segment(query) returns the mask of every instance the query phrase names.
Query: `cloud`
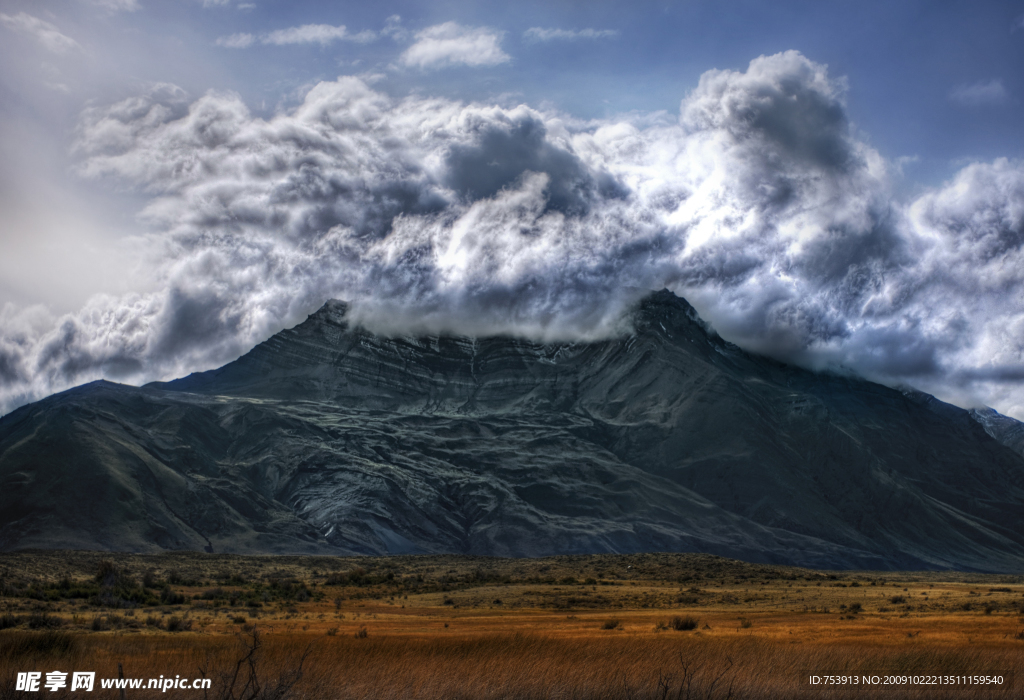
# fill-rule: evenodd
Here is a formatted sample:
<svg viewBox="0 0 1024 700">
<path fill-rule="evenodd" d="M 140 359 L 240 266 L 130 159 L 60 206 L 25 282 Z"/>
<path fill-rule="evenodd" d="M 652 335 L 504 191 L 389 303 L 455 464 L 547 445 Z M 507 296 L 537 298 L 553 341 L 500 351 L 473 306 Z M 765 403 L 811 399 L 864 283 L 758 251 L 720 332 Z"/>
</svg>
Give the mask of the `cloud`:
<svg viewBox="0 0 1024 700">
<path fill-rule="evenodd" d="M 591 28 L 580 30 L 566 30 L 562 29 L 533 27 L 523 32 L 523 38 L 528 42 L 573 41 L 580 39 L 595 39 L 616 37 L 620 33 L 616 30 L 599 30 Z"/>
<path fill-rule="evenodd" d="M 950 92 L 949 99 L 962 105 L 975 107 L 977 106 L 998 105 L 1005 103 L 1008 98 L 1008 93 L 1000 78 L 986 81 L 981 81 L 971 84 L 960 85 Z"/>
<path fill-rule="evenodd" d="M 138 0 L 83 0 L 88 3 L 100 7 L 109 11 L 134 11 L 140 8 Z"/>
<path fill-rule="evenodd" d="M 401 24 L 401 18 L 398 14 L 389 16 L 385 22 L 385 26 L 381 31 L 381 36 L 389 36 L 396 41 L 403 41 L 407 39 L 409 32 Z"/>
<path fill-rule="evenodd" d="M 267 45 L 286 45 L 318 43 L 322 46 L 341 40 L 351 41 L 359 43 L 367 43 L 376 40 L 377 36 L 375 32 L 367 30 L 354 35 L 350 34 L 344 25 L 334 26 L 323 24 L 309 24 L 300 26 L 277 30 L 264 34 L 258 37 L 248 33 L 240 33 L 218 38 L 215 44 L 229 48 L 246 48 L 257 42 Z"/>
<path fill-rule="evenodd" d="M 400 61 L 404 66 L 426 69 L 435 69 L 459 65 L 475 67 L 497 65 L 510 61 L 510 57 L 499 47 L 503 33 L 485 27 L 475 28 L 465 27 L 454 22 L 447 22 L 418 31 L 415 35 L 416 42 L 400 56 Z"/>
<path fill-rule="evenodd" d="M 256 37 L 252 34 L 246 33 L 237 33 L 231 35 L 219 37 L 216 41 L 216 45 L 222 46 L 228 48 L 233 48 L 240 49 L 249 47 L 256 41 Z"/>
<path fill-rule="evenodd" d="M 76 137 L 79 176 L 137 190 L 148 201 L 139 218 L 154 234 L 145 260 L 152 286 L 148 293 L 93 297 L 80 311 L 54 319 L 36 309 L 5 308 L 0 315 L 0 398 L 6 408 L 97 377 L 133 382 L 168 378 L 224 364 L 333 297 L 350 300 L 355 317 L 371 329 L 387 332 L 509 333 L 552 341 L 610 337 L 627 329 L 623 314 L 642 290 L 667 287 L 690 300 L 719 333 L 744 347 L 805 366 L 851 371 L 892 384 L 906 383 L 965 403 L 981 399 L 1008 413 L 1024 414 L 1024 163 L 1003 159 L 966 166 L 951 181 L 907 201 L 895 197 L 891 165 L 856 135 L 846 114 L 844 82 L 795 51 L 757 58 L 743 71 L 708 71 L 681 103 L 678 120 L 579 122 L 524 105 L 508 107 L 424 97 L 392 98 L 351 76 L 315 85 L 296 109 L 265 119 L 253 115 L 238 95 L 212 92 L 192 100 L 173 85 L 83 113 Z"/>
<path fill-rule="evenodd" d="M 79 44 L 73 39 L 61 33 L 55 25 L 23 12 L 13 16 L 0 13 L 0 23 L 12 30 L 31 36 L 48 50 L 54 53 L 63 54 L 80 48 Z"/>
<path fill-rule="evenodd" d="M 313 43 L 318 43 L 324 46 L 333 42 L 344 39 L 361 42 L 371 40 L 376 36 L 369 32 L 364 32 L 356 36 L 349 35 L 344 25 L 334 26 L 322 24 L 310 24 L 274 31 L 268 34 L 262 39 L 263 43 L 279 45 Z"/>
</svg>

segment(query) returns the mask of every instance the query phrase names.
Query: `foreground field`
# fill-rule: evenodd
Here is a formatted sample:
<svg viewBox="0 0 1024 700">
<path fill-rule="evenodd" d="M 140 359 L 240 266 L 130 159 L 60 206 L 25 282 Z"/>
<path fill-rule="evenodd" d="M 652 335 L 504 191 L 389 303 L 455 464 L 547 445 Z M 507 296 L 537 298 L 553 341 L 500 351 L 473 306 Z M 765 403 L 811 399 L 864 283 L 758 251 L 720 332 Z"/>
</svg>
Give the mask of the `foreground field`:
<svg viewBox="0 0 1024 700">
<path fill-rule="evenodd" d="M 705 555 L 609 555 L 517 560 L 446 556 L 377 558 L 241 557 L 189 553 L 151 556 L 66 552 L 0 554 L 0 697 L 120 697 L 121 690 L 100 687 L 100 679 L 141 679 L 143 688 L 124 690 L 125 697 L 302 698 L 761 698 L 815 697 L 998 698 L 1019 696 L 1024 668 L 1024 577 L 939 573 L 829 572 L 746 564 Z M 96 671 L 95 691 L 17 691 L 17 673 Z M 1001 675 L 996 685 L 882 685 L 891 675 Z M 146 689 L 149 678 L 210 679 L 210 689 Z M 857 685 L 810 685 L 809 675 L 856 675 Z M 863 685 L 875 675 L 880 685 Z"/>
</svg>

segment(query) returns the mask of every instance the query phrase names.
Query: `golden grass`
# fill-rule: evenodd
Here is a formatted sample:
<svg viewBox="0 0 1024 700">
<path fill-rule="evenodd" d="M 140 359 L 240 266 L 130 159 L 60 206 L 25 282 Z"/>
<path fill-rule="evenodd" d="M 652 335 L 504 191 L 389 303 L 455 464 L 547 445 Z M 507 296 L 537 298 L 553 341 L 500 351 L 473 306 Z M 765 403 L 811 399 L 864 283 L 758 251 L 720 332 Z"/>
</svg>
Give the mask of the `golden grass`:
<svg viewBox="0 0 1024 700">
<path fill-rule="evenodd" d="M 551 560 L 481 560 L 477 558 L 430 557 L 375 560 L 167 557 L 131 557 L 118 563 L 167 576 L 177 560 L 185 565 L 174 588 L 187 602 L 126 610 L 103 608 L 83 600 L 49 600 L 8 595 L 0 600 L 0 614 L 13 615 L 16 625 L 0 632 L 0 699 L 19 697 L 12 684 L 17 671 L 92 670 L 100 677 L 116 677 L 119 663 L 127 677 L 210 676 L 209 698 L 424 698 L 594 699 L 717 698 L 1007 698 L 1019 696 L 1024 676 L 1024 579 L 929 573 L 812 572 L 676 557 L 662 579 L 639 558 L 559 558 Z M 1015 676 L 1000 688 L 922 686 L 811 688 L 805 678 L 811 671 L 841 673 L 1001 673 Z M 0 563 L 40 578 L 84 577 L 97 560 L 83 554 L 53 562 L 49 554 L 5 555 Z M 283 576 L 308 586 L 309 596 L 267 599 L 256 608 L 237 596 L 270 590 L 265 583 Z M 329 574 L 359 567 L 369 572 L 361 583 L 327 584 Z M 54 633 L 28 629 L 28 616 L 45 614 L 64 622 Z M 191 622 L 190 632 L 166 632 L 171 616 Z M 698 619 L 695 630 L 674 630 L 674 617 Z M 129 698 L 168 697 L 164 692 L 126 691 Z M 118 691 L 98 689 L 82 698 L 118 697 Z M 203 691 L 169 690 L 169 697 L 200 697 Z M 104 631 L 91 631 L 96 617 L 113 620 Z M 65 697 L 49 692 L 24 697 Z M 146 616 L 162 626 L 144 625 Z M 498 575 L 481 575 L 481 566 Z"/>
<path fill-rule="evenodd" d="M 991 671 L 1020 673 L 1023 669 L 1020 646 L 937 644 L 911 639 L 905 644 L 866 645 L 844 639 L 827 644 L 791 644 L 757 633 L 727 635 L 615 631 L 605 634 L 551 635 L 541 626 L 531 633 L 474 632 L 421 634 L 391 634 L 381 626 L 362 639 L 347 634 L 332 636 L 266 630 L 256 663 L 260 686 L 270 694 L 302 665 L 303 675 L 285 698 L 644 698 L 677 697 L 727 697 L 746 698 L 786 698 L 812 694 L 803 677 L 809 670 L 856 673 Z M 9 678 L 21 670 L 96 670 L 99 676 L 115 677 L 120 662 L 127 677 L 206 676 L 213 678 L 212 697 L 224 697 L 234 665 L 245 653 L 253 635 L 103 635 L 81 636 L 70 650 L 6 654 L 0 664 L 0 677 Z M 867 697 L 896 698 L 1013 697 L 1012 692 L 977 689 L 896 688 L 887 690 L 859 689 L 828 693 L 827 697 Z M 116 691 L 96 691 L 82 697 L 116 697 Z M 145 698 L 163 695 L 155 691 L 134 691 L 132 697 Z M 9 652 L 17 636 L 3 635 L 4 648 Z M 180 696 L 198 696 L 198 691 L 169 691 Z"/>
</svg>

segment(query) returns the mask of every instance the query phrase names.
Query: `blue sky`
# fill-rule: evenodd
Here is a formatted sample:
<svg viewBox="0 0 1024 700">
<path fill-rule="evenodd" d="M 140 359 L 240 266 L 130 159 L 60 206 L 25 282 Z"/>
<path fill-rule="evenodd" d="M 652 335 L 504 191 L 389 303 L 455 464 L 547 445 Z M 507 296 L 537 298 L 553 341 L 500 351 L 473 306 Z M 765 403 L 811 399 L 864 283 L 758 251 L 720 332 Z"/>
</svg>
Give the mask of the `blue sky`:
<svg viewBox="0 0 1024 700">
<path fill-rule="evenodd" d="M 966 406 L 981 402 L 1024 417 L 1024 170 L 1024 6 L 999 2 L 434 2 L 348 3 L 193 0 L 0 0 L 0 411 L 98 376 L 137 383 L 223 364 L 334 296 L 352 300 L 366 325 L 385 332 L 510 332 L 539 337 L 596 337 L 621 332 L 630 289 L 668 287 L 690 299 L 722 334 L 745 347 L 808 366 L 852 371 L 893 385 L 910 384 Z"/>
<path fill-rule="evenodd" d="M 198 95 L 207 89 L 236 90 L 252 105 L 276 108 L 305 85 L 339 75 L 378 72 L 385 78 L 377 87 L 394 94 L 418 91 L 460 99 L 520 99 L 533 104 L 548 103 L 580 117 L 606 117 L 623 111 L 677 111 L 680 100 L 706 69 L 740 69 L 754 57 L 795 49 L 849 80 L 850 117 L 888 157 L 919 157 L 909 172 L 926 182 L 948 176 L 959 159 L 1021 156 L 1024 143 L 1020 127 L 1024 79 L 1024 6 L 1010 2 L 529 2 L 514 3 L 422 2 L 361 3 L 337 2 L 123 2 L 134 11 L 104 11 L 105 2 L 0 2 L 7 16 L 25 12 L 47 21 L 82 44 L 87 70 L 58 115 L 43 115 L 32 90 L 31 69 L 5 59 L 3 83 L 5 110 L 33 109 L 57 124 L 85 100 L 132 90 L 144 82 L 173 82 Z M 394 14 L 409 33 L 448 21 L 502 32 L 501 45 L 510 61 L 482 68 L 457 67 L 436 71 L 396 70 L 391 66 L 411 39 L 253 46 L 243 51 L 215 46 L 217 38 L 238 33 L 262 34 L 308 24 L 343 25 L 352 33 L 380 31 Z M 617 31 L 614 37 L 529 42 L 522 35 L 532 27 Z M 7 26 L 4 43 L 27 62 L 41 57 L 31 38 Z M 969 90 L 996 82 L 998 90 Z"/>
</svg>

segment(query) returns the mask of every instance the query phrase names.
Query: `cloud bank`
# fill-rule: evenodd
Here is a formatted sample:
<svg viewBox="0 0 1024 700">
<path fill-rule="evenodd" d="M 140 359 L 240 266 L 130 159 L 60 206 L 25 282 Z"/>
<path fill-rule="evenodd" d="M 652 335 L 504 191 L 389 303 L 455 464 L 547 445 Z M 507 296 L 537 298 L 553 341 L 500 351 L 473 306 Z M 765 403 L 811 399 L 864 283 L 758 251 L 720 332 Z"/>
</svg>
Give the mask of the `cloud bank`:
<svg viewBox="0 0 1024 700">
<path fill-rule="evenodd" d="M 351 76 L 316 85 L 295 110 L 266 120 L 252 115 L 237 94 L 211 92 L 193 101 L 172 86 L 82 114 L 76 146 L 81 177 L 138 189 L 150 198 L 139 218 L 151 231 L 151 292 L 119 297 L 95 296 L 81 311 L 54 320 L 38 309 L 4 308 L 0 314 L 0 391 L 6 408 L 97 377 L 133 382 L 167 378 L 224 364 L 333 297 L 353 301 L 356 317 L 373 330 L 388 332 L 511 333 L 550 340 L 599 338 L 627 331 L 622 317 L 640 290 L 667 287 L 690 300 L 723 336 L 747 348 L 806 366 L 844 368 L 890 384 L 907 383 L 965 403 L 980 399 L 1009 413 L 1024 415 L 1024 166 L 1006 159 L 968 165 L 949 182 L 908 202 L 895 199 L 889 178 L 893 168 L 850 129 L 842 81 L 795 51 L 754 59 L 745 71 L 708 71 L 681 104 L 678 119 L 645 124 L 622 120 L 584 123 L 524 106 L 512 108 L 419 97 L 391 99 Z"/>
</svg>

